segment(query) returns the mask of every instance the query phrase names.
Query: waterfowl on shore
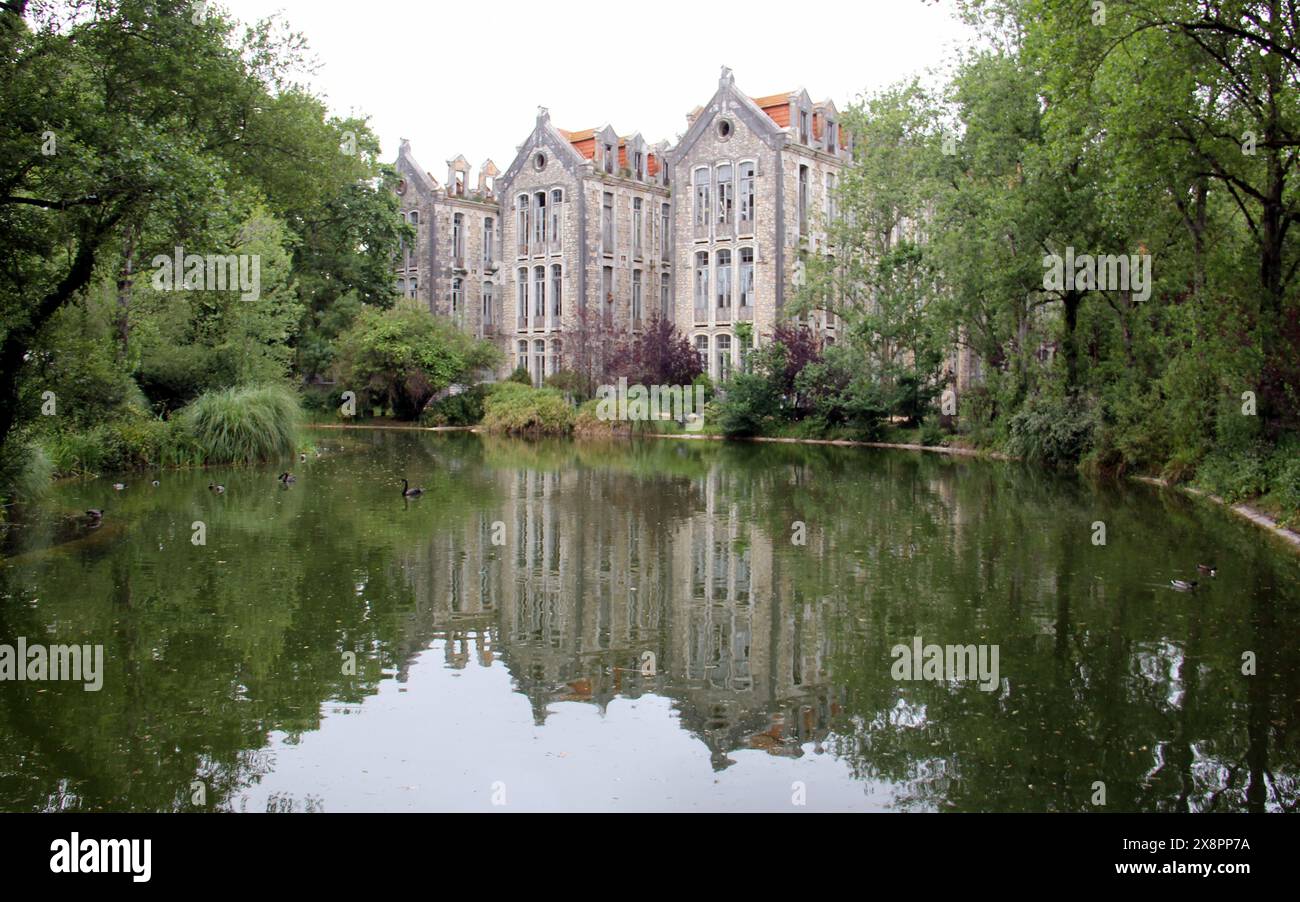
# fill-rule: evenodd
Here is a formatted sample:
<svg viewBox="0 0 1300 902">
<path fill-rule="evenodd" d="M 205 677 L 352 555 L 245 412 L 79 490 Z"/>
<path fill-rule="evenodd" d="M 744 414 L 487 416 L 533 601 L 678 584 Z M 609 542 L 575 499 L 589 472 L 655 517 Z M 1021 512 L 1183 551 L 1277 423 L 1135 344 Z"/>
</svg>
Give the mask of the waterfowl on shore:
<svg viewBox="0 0 1300 902">
<path fill-rule="evenodd" d="M 152 486 L 156 488 L 160 486 L 160 481 L 156 479 L 152 481 Z"/>
<path fill-rule="evenodd" d="M 226 490 L 225 486 L 220 484 L 210 483 L 208 488 L 216 494 L 223 494 Z"/>
<path fill-rule="evenodd" d="M 296 482 L 296 478 L 292 473 L 285 471 L 278 478 L 282 485 L 287 486 Z"/>
<path fill-rule="evenodd" d="M 305 463 L 307 460 L 307 454 L 304 452 L 300 453 L 299 460 Z"/>
<path fill-rule="evenodd" d="M 1217 571 L 1214 565 L 1198 564 L 1196 569 L 1200 572 L 1205 573 L 1212 577 L 1216 576 Z"/>
<path fill-rule="evenodd" d="M 85 515 L 90 522 L 96 524 L 102 521 L 104 514 L 102 510 L 98 509 L 90 509 L 85 511 Z"/>
<path fill-rule="evenodd" d="M 1177 579 L 1173 579 L 1169 582 L 1173 588 L 1179 591 L 1188 592 L 1194 591 L 1199 584 L 1195 581 L 1186 581 Z"/>
<path fill-rule="evenodd" d="M 424 489 L 420 487 L 409 488 L 408 480 L 404 477 L 402 495 L 407 498 L 420 496 L 424 493 Z"/>
<path fill-rule="evenodd" d="M 116 491 L 122 491 L 126 489 L 126 485 L 123 483 L 113 483 L 112 488 Z"/>
</svg>

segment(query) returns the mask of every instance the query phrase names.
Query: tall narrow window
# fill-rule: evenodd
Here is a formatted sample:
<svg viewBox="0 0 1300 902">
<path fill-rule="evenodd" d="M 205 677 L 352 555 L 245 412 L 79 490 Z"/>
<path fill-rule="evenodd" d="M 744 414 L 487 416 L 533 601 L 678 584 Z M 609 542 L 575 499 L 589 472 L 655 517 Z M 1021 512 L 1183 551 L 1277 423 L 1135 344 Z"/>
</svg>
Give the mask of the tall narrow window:
<svg viewBox="0 0 1300 902">
<path fill-rule="evenodd" d="M 640 327 L 642 319 L 642 278 L 643 274 L 641 270 L 634 270 L 632 273 L 632 287 L 631 310 L 632 328 L 636 329 Z"/>
<path fill-rule="evenodd" d="M 799 169 L 798 198 L 799 236 L 807 235 L 807 222 L 809 191 L 809 168 L 805 165 L 801 165 Z"/>
<path fill-rule="evenodd" d="M 614 170 L 614 163 L 616 156 L 614 148 L 611 144 L 607 143 L 603 145 L 604 151 L 604 171 L 608 174 L 613 174 Z"/>
<path fill-rule="evenodd" d="M 534 384 L 538 386 L 543 384 L 545 377 L 545 353 L 546 349 L 544 340 L 534 340 L 533 347 L 533 374 Z"/>
<path fill-rule="evenodd" d="M 717 270 L 716 287 L 716 302 L 719 320 L 729 316 L 732 303 L 732 261 L 731 250 L 719 250 L 716 255 Z"/>
<path fill-rule="evenodd" d="M 528 270 L 520 267 L 517 272 L 517 303 L 516 307 L 517 317 L 517 328 L 521 330 L 527 328 L 528 310 Z"/>
<path fill-rule="evenodd" d="M 552 328 L 559 328 L 562 311 L 562 268 L 561 264 L 552 264 L 551 269 L 551 302 L 550 307 Z"/>
<path fill-rule="evenodd" d="M 418 289 L 418 279 L 412 278 L 408 284 L 408 296 L 413 299 L 417 297 Z"/>
<path fill-rule="evenodd" d="M 708 373 L 710 369 L 709 350 L 709 336 L 704 334 L 696 335 L 695 344 L 697 353 L 699 356 L 701 365 L 705 373 Z"/>
<path fill-rule="evenodd" d="M 483 283 L 482 287 L 481 304 L 481 321 L 485 329 L 491 329 L 495 324 L 495 301 L 494 284 L 489 281 Z"/>
<path fill-rule="evenodd" d="M 632 204 L 632 234 L 633 256 L 639 260 L 643 254 L 643 236 L 644 232 L 643 221 L 643 199 L 634 197 Z"/>
<path fill-rule="evenodd" d="M 747 234 L 752 234 L 755 217 L 755 164 L 751 162 L 744 162 L 739 165 L 739 219 L 742 231 Z"/>
<path fill-rule="evenodd" d="M 671 301 L 671 287 L 669 279 L 665 276 L 661 281 L 660 292 L 660 317 L 665 320 L 672 320 Z"/>
<path fill-rule="evenodd" d="M 638 180 L 642 180 L 644 176 L 644 155 L 640 150 L 633 153 L 633 177 Z"/>
<path fill-rule="evenodd" d="M 707 322 L 708 318 L 709 294 L 709 253 L 699 251 L 696 255 L 696 262 L 694 276 L 694 309 L 697 322 Z"/>
<path fill-rule="evenodd" d="M 483 227 L 483 261 L 485 265 L 490 266 L 494 263 L 495 257 L 495 223 L 493 217 L 485 217 Z"/>
<path fill-rule="evenodd" d="M 546 209 L 547 197 L 546 191 L 536 192 L 535 199 L 533 247 L 534 253 L 543 252 L 545 248 L 547 232 L 547 213 Z"/>
<path fill-rule="evenodd" d="M 707 235 L 710 212 L 710 198 L 709 169 L 697 169 L 694 174 L 694 224 L 696 236 Z"/>
<path fill-rule="evenodd" d="M 751 319 L 754 300 L 754 252 L 752 248 L 740 248 L 739 255 L 739 314 L 741 319 Z"/>
<path fill-rule="evenodd" d="M 555 188 L 551 193 L 550 218 L 550 246 L 552 250 L 559 250 L 561 245 L 561 217 L 563 198 L 563 191 Z"/>
<path fill-rule="evenodd" d="M 535 266 L 534 270 L 532 327 L 536 329 L 542 328 L 544 323 L 545 307 L 546 270 L 544 266 Z"/>
<path fill-rule="evenodd" d="M 463 266 L 464 262 L 465 235 L 464 222 L 464 214 L 456 213 L 453 218 L 452 241 L 452 251 L 454 260 L 458 266 Z"/>
<path fill-rule="evenodd" d="M 452 282 L 451 298 L 450 303 L 450 313 L 453 320 L 460 323 L 463 306 L 463 301 L 464 285 L 463 280 L 459 278 L 455 278 Z"/>
<path fill-rule="evenodd" d="M 719 382 L 725 381 L 730 377 L 732 361 L 731 357 L 732 347 L 730 335 L 720 334 L 717 338 L 717 378 Z"/>
<path fill-rule="evenodd" d="M 834 155 L 838 155 L 838 147 L 839 143 L 838 138 L 838 124 L 833 121 L 828 120 L 826 124 L 826 152 Z"/>
<path fill-rule="evenodd" d="M 733 170 L 731 164 L 722 164 L 717 167 L 717 209 L 716 220 L 719 234 L 729 234 L 733 221 L 734 190 L 733 185 Z"/>
<path fill-rule="evenodd" d="M 517 197 L 516 206 L 517 225 L 516 226 L 518 256 L 527 256 L 529 234 L 529 214 L 530 200 L 528 194 L 522 194 Z"/>
<path fill-rule="evenodd" d="M 522 340 L 517 343 L 517 349 L 516 368 L 528 371 L 528 341 Z"/>
<path fill-rule="evenodd" d="M 671 209 L 669 204 L 665 203 L 661 207 L 661 261 L 670 261 L 671 231 Z"/>
<path fill-rule="evenodd" d="M 801 144 L 808 145 L 810 142 L 810 119 L 808 110 L 799 110 L 799 140 Z"/>
<path fill-rule="evenodd" d="M 609 255 L 614 254 L 614 202 L 612 193 L 607 192 L 603 194 L 601 228 L 601 237 L 602 253 Z"/>
</svg>

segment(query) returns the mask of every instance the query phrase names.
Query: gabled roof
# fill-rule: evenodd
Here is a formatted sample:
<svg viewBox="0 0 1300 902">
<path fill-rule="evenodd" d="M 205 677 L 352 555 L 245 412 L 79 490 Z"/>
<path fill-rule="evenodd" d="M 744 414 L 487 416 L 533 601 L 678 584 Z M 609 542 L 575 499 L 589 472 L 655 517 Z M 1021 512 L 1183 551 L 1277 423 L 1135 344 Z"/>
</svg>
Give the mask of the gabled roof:
<svg viewBox="0 0 1300 902">
<path fill-rule="evenodd" d="M 500 189 L 503 193 L 508 190 L 525 162 L 536 150 L 547 148 L 561 164 L 572 174 L 576 175 L 578 169 L 588 158 L 575 147 L 571 140 L 572 132 L 562 132 L 551 124 L 549 112 L 545 107 L 539 107 L 536 123 L 528 138 L 520 145 L 513 161 L 499 181 Z"/>
<path fill-rule="evenodd" d="M 747 124 L 769 147 L 777 148 L 784 138 L 783 129 L 767 111 L 757 102 L 737 89 L 731 71 L 724 66 L 717 90 L 709 102 L 699 109 L 686 133 L 678 144 L 671 152 L 674 159 L 687 153 L 717 115 L 725 111 L 727 115 L 735 116 Z M 790 95 L 772 95 L 783 100 L 788 108 Z M 762 99 L 773 101 L 771 97 Z"/>
<path fill-rule="evenodd" d="M 439 187 L 437 180 L 415 160 L 410 148 L 410 143 L 408 139 L 401 139 L 398 157 L 395 166 L 399 174 L 426 194 L 436 191 Z"/>
</svg>

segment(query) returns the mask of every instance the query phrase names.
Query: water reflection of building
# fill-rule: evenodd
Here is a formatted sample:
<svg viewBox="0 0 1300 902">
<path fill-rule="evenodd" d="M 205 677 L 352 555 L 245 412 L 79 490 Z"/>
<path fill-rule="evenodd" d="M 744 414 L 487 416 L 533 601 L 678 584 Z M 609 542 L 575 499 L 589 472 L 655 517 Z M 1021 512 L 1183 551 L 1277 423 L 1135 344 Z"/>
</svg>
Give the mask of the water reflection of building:
<svg viewBox="0 0 1300 902">
<path fill-rule="evenodd" d="M 499 510 L 483 509 L 469 522 L 440 531 L 403 563 L 416 598 L 397 653 L 401 671 L 434 639 L 444 639 L 447 664 L 466 667 L 472 657 L 484 666 L 500 656 L 541 724 L 555 701 L 582 701 L 605 707 L 616 696 L 635 698 L 649 691 L 673 699 L 683 726 L 708 745 L 715 768 L 728 765 L 730 751 L 753 748 L 777 755 L 800 755 L 806 742 L 820 743 L 827 735 L 837 700 L 825 672 L 829 640 L 819 604 L 803 599 L 782 570 L 772 536 L 746 519 L 732 473 L 717 466 L 700 478 L 643 478 L 594 468 L 572 467 L 554 473 L 529 469 L 497 470 Z M 494 523 L 504 525 L 505 545 L 493 545 Z M 652 654 L 654 675 L 641 672 Z"/>
</svg>

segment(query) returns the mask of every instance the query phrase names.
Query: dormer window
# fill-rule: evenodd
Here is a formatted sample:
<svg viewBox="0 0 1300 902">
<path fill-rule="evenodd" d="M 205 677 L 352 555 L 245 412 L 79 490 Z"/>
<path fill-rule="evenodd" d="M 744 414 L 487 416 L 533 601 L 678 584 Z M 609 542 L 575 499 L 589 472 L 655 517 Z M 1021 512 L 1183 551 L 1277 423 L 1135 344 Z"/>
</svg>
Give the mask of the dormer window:
<svg viewBox="0 0 1300 902">
<path fill-rule="evenodd" d="M 638 180 L 642 180 L 644 176 L 644 154 L 637 150 L 633 155 L 633 176 Z"/>
<path fill-rule="evenodd" d="M 825 150 L 835 156 L 838 152 L 838 124 L 828 119 L 826 125 L 825 137 L 826 145 Z"/>
<path fill-rule="evenodd" d="M 603 167 L 606 174 L 613 174 L 614 170 L 614 165 L 615 153 L 613 145 L 606 143 L 603 146 L 604 151 L 603 158 Z"/>
<path fill-rule="evenodd" d="M 810 142 L 810 115 L 807 110 L 799 109 L 799 142 L 807 146 Z"/>
</svg>

